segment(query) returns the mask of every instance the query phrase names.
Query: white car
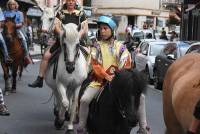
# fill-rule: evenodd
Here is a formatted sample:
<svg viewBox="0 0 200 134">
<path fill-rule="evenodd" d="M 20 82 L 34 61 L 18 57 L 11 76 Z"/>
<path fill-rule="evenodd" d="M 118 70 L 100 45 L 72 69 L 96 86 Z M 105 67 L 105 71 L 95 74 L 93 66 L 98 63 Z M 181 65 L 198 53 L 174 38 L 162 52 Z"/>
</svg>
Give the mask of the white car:
<svg viewBox="0 0 200 134">
<path fill-rule="evenodd" d="M 161 50 L 164 48 L 167 43 L 169 43 L 168 41 L 158 40 L 154 40 L 150 39 L 148 40 L 143 40 L 139 45 L 136 50 L 136 54 L 134 59 L 133 60 L 135 61 L 136 67 L 138 70 L 144 72 L 148 81 L 148 82 L 152 83 L 153 81 L 153 69 L 155 61 L 155 57 L 159 54 L 160 54 Z"/>
</svg>

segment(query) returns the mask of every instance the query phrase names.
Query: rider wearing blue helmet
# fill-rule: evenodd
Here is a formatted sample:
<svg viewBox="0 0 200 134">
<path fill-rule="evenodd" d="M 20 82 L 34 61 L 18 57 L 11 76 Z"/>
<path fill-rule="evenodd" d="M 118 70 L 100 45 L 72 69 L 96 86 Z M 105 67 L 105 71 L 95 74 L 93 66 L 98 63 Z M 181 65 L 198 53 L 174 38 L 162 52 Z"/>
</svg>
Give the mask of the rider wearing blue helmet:
<svg viewBox="0 0 200 134">
<path fill-rule="evenodd" d="M 113 73 L 113 69 L 131 68 L 132 67 L 131 60 L 131 55 L 123 44 L 115 39 L 115 30 L 117 29 L 117 25 L 116 21 L 112 18 L 108 16 L 100 16 L 97 21 L 99 33 L 99 40 L 96 44 L 92 45 L 94 46 L 91 51 L 91 62 L 92 70 L 94 73 L 94 75 L 92 80 L 88 87 L 87 87 L 80 100 L 79 117 L 79 123 L 77 131 L 78 134 L 85 134 L 86 132 L 86 125 L 89 109 L 89 105 L 93 98 L 101 91 L 103 84 L 103 80 L 111 81 L 114 75 Z M 145 102 L 144 96 L 143 94 L 140 100 L 141 102 L 139 109 L 140 126 L 144 133 L 140 131 L 140 134 L 146 134 L 145 132 L 147 124 L 146 121 Z"/>
</svg>

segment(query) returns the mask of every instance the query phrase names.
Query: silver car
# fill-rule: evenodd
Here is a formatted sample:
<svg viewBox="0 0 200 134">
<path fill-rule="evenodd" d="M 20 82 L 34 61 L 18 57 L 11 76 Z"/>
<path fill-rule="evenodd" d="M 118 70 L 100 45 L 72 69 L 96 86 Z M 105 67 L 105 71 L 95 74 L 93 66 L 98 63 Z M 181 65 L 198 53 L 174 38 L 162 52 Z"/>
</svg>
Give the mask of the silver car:
<svg viewBox="0 0 200 134">
<path fill-rule="evenodd" d="M 146 76 L 147 80 L 149 83 L 153 83 L 153 69 L 155 61 L 155 57 L 158 55 L 168 42 L 163 40 L 154 40 L 150 39 L 152 40 L 144 40 L 141 42 L 136 50 L 136 54 L 134 60 L 135 60 L 136 68 L 140 71 L 144 72 Z"/>
</svg>

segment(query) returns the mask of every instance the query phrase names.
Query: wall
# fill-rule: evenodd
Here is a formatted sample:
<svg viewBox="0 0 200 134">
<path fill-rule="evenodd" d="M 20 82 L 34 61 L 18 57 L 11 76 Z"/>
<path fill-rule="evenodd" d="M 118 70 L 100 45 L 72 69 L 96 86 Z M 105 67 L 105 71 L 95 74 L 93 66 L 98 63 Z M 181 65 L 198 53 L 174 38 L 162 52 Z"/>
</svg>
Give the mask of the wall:
<svg viewBox="0 0 200 134">
<path fill-rule="evenodd" d="M 147 9 L 151 9 L 158 10 L 160 5 L 159 6 L 160 1 L 159 3 L 160 0 L 122 0 L 124 1 L 120 0 L 93 0 L 92 2 L 92 6 L 94 7 L 98 7 L 103 8 L 101 7 L 107 8 L 111 8 L 109 7 L 116 8 L 122 8 L 126 7 L 127 8 L 131 7 L 138 8 Z"/>
</svg>

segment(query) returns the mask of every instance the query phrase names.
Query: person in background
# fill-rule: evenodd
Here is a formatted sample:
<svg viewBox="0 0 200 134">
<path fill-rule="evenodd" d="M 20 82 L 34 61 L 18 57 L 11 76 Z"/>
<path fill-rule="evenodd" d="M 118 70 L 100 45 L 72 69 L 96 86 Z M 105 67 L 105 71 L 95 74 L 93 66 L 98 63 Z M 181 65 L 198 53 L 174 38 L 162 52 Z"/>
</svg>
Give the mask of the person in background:
<svg viewBox="0 0 200 134">
<path fill-rule="evenodd" d="M 91 63 L 92 69 L 94 73 L 94 76 L 92 81 L 86 89 L 82 96 L 80 100 L 79 117 L 79 122 L 77 130 L 77 134 L 84 134 L 87 132 L 86 127 L 87 119 L 89 111 L 89 105 L 92 100 L 100 91 L 103 84 L 103 80 L 112 81 L 114 75 L 109 74 L 109 69 L 114 67 L 117 69 L 127 68 L 131 68 L 132 67 L 131 56 L 124 44 L 121 43 L 114 38 L 115 36 L 115 31 L 117 27 L 117 23 L 113 17 L 105 16 L 100 16 L 97 21 L 100 37 L 98 41 L 94 46 L 91 51 Z M 139 110 L 138 113 L 140 130 L 139 128 L 138 134 L 148 134 L 149 130 L 147 126 L 146 118 L 145 103 L 145 99 L 144 95 L 141 95 L 140 102 Z"/>
<path fill-rule="evenodd" d="M 178 36 L 176 32 L 174 31 L 172 31 L 170 39 L 170 41 L 177 41 Z"/>
<path fill-rule="evenodd" d="M 77 10 L 76 7 L 76 0 L 66 0 L 66 2 L 63 6 L 60 12 L 59 11 L 57 15 L 57 19 L 59 19 L 62 24 L 74 23 L 75 24 L 80 25 L 79 37 L 80 39 L 87 33 L 88 29 L 88 24 L 86 16 L 82 10 Z M 57 42 L 46 50 L 42 60 L 40 66 L 39 74 L 37 78 L 33 83 L 27 85 L 30 87 L 34 88 L 39 87 L 39 88 L 43 87 L 43 79 L 45 75 L 46 70 L 48 65 L 49 60 L 51 57 L 53 52 L 59 48 L 59 43 Z M 60 23 L 56 23 L 55 25 L 54 32 L 57 34 L 55 35 L 60 35 L 62 31 L 60 25 Z"/>
<path fill-rule="evenodd" d="M 10 114 L 7 108 L 7 107 L 4 102 L 3 93 L 1 87 L 0 89 L 0 115 L 3 116 L 9 116 Z"/>
<path fill-rule="evenodd" d="M 11 63 L 13 61 L 9 56 L 7 46 L 4 39 L 2 34 L 3 28 L 4 23 L 5 19 L 4 15 L 1 9 L 1 6 L 0 8 L 0 46 L 3 50 L 4 57 L 4 61 L 7 63 Z"/>
<path fill-rule="evenodd" d="M 164 40 L 168 40 L 166 33 L 166 31 L 162 31 L 161 36 L 160 34 L 160 39 Z"/>
<path fill-rule="evenodd" d="M 29 47 L 32 47 L 33 33 L 32 26 L 31 25 L 31 21 L 28 17 L 27 22 L 27 28 L 26 32 L 28 39 Z"/>
<path fill-rule="evenodd" d="M 15 0 L 9 0 L 7 3 L 7 10 L 4 11 L 4 15 L 6 19 L 6 17 L 11 17 L 11 18 L 15 17 L 15 22 L 18 36 L 22 42 L 22 48 L 24 49 L 25 55 L 25 61 L 29 61 L 30 63 L 32 62 L 29 56 L 29 54 L 28 50 L 26 37 L 23 31 L 24 19 L 23 13 L 22 12 L 18 10 L 19 5 L 18 4 Z"/>
</svg>

